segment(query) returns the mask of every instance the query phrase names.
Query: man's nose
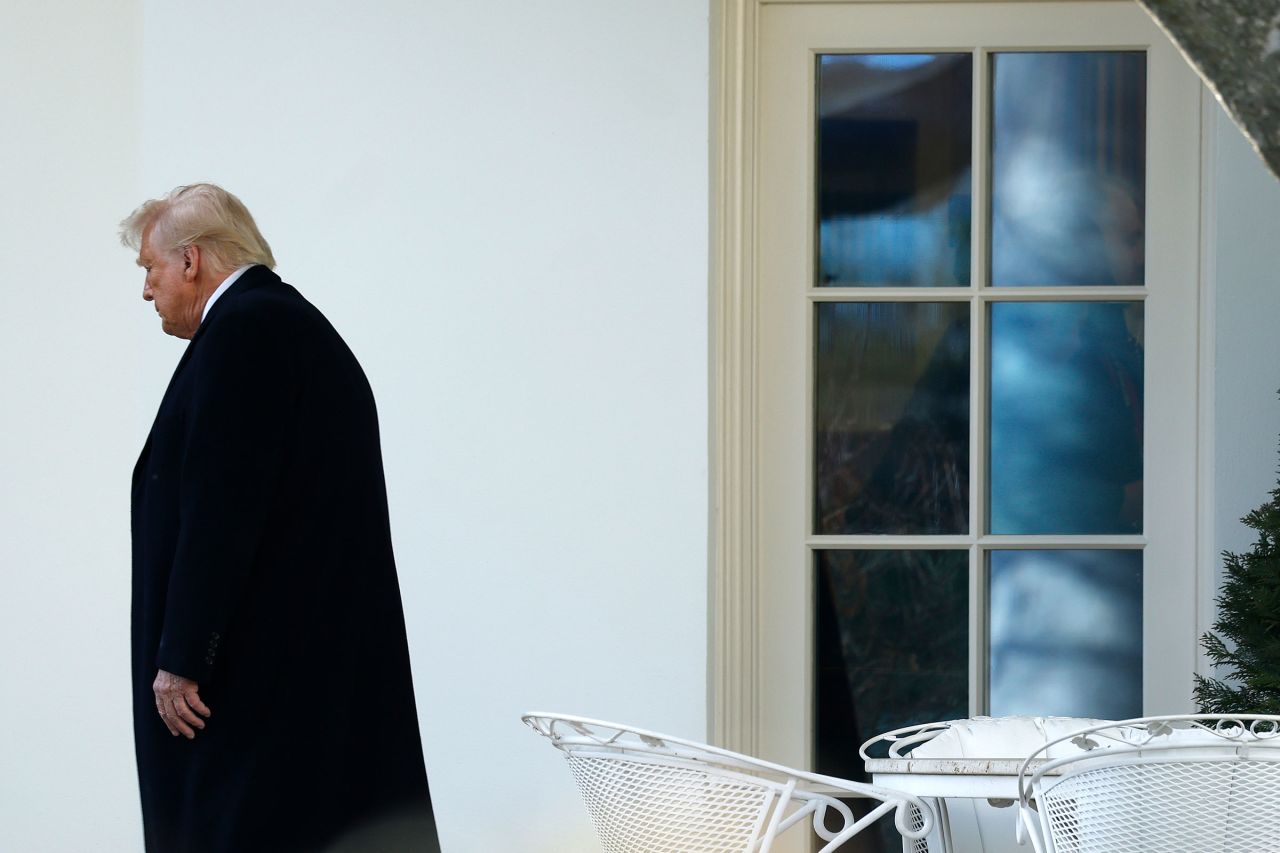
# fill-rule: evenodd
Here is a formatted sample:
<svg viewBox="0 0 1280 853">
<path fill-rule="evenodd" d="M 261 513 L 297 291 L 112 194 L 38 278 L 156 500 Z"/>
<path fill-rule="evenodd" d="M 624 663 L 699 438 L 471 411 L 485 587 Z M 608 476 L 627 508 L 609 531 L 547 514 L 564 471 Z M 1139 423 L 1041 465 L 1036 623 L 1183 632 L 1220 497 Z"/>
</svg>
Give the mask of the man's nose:
<svg viewBox="0 0 1280 853">
<path fill-rule="evenodd" d="M 151 289 L 148 285 L 144 285 L 144 288 L 142 294 L 144 301 L 153 301 L 153 294 Z"/>
</svg>

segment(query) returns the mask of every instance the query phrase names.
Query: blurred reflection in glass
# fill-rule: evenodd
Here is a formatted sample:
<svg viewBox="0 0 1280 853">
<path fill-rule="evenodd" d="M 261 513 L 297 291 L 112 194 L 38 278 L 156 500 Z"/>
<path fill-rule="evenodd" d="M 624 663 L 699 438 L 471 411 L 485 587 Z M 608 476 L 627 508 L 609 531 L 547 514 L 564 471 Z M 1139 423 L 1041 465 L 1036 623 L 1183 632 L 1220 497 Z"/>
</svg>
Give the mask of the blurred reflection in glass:
<svg viewBox="0 0 1280 853">
<path fill-rule="evenodd" d="M 1140 285 L 1144 283 L 1145 131 L 1145 54 L 1140 52 L 1005 53 L 992 56 L 993 93 L 991 274 L 993 286 Z"/>
<path fill-rule="evenodd" d="M 817 187 L 819 223 L 817 285 L 950 286 L 969 284 L 972 59 L 968 53 L 916 55 L 825 55 L 819 57 Z"/>
<path fill-rule="evenodd" d="M 815 644 L 816 765 L 819 772 L 858 779 L 863 770 L 856 751 L 862 742 L 877 733 L 914 723 L 968 716 L 968 553 L 962 550 L 872 551 L 823 551 L 817 553 Z"/>
<path fill-rule="evenodd" d="M 1119 303 L 999 303 L 991 305 L 989 532 L 997 534 L 1120 534 L 1141 532 L 1143 464 L 1143 305 L 1139 302 Z"/>
<path fill-rule="evenodd" d="M 990 711 L 992 715 L 1055 715 L 1121 719 L 1142 715 L 1142 552 L 1135 550 L 990 551 L 989 607 Z"/>
<path fill-rule="evenodd" d="M 940 534 L 968 532 L 969 338 L 969 305 L 962 303 L 818 303 L 815 369 L 815 528 L 820 534 Z"/>
</svg>

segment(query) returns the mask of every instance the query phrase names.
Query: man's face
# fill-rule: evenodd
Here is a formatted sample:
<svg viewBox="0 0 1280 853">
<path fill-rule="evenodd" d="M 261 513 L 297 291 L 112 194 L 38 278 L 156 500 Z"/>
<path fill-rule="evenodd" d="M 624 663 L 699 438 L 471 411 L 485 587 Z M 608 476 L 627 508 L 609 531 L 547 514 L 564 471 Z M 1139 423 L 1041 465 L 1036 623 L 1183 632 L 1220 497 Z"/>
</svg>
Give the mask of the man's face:
<svg viewBox="0 0 1280 853">
<path fill-rule="evenodd" d="M 187 339 L 192 337 L 199 325 L 198 296 L 194 278 L 188 274 L 189 264 L 182 250 L 168 251 L 156 248 L 151 240 L 153 228 L 144 230 L 137 264 L 146 270 L 143 292 L 143 299 L 153 303 L 160 317 L 163 331 L 167 334 Z"/>
</svg>

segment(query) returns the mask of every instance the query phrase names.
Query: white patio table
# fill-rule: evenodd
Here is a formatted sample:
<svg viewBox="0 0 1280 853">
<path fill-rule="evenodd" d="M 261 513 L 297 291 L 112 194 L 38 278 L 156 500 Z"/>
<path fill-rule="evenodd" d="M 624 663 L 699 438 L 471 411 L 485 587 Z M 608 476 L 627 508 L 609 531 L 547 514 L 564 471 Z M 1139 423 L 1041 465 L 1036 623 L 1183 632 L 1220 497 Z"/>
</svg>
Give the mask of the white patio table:
<svg viewBox="0 0 1280 853">
<path fill-rule="evenodd" d="M 999 810 L 1011 806 L 1018 798 L 1018 771 L 1025 758 L 1050 740 L 1105 721 L 1082 718 L 1021 716 L 1017 717 L 980 717 L 919 725 L 884 733 L 864 743 L 859 751 L 875 784 L 931 799 L 937 813 L 938 825 L 927 849 L 955 852 L 955 837 L 962 838 L 965 853 L 1019 850 L 1015 840 L 1016 816 L 1014 811 L 996 813 L 982 806 L 982 801 Z M 1080 750 L 1069 742 L 1058 746 L 1047 761 Z M 869 750 L 879 752 L 887 745 L 887 756 L 871 757 Z M 963 800 L 965 804 L 948 804 L 948 800 Z M 952 817 L 959 818 L 953 831 Z"/>
</svg>

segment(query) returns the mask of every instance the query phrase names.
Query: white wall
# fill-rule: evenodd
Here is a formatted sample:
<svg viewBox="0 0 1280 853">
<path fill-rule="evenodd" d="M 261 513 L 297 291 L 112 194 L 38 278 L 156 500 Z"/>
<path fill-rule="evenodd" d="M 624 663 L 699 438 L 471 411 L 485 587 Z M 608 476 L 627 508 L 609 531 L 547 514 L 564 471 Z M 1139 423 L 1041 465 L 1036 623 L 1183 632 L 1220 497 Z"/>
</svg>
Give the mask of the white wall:
<svg viewBox="0 0 1280 853">
<path fill-rule="evenodd" d="M 518 724 L 519 712 L 540 707 L 630 720 L 693 737 L 705 733 L 707 486 L 707 4 L 685 0 L 594 0 L 341 3 L 153 0 L 88 3 L 65 0 L 6 9 L 3 49 L 5 113 L 4 298 L 4 494 L 0 850 L 140 850 L 128 699 L 128 474 L 183 343 L 160 335 L 129 253 L 115 246 L 115 224 L 140 200 L 192 180 L 217 180 L 245 199 L 274 248 L 282 274 L 325 311 L 361 359 L 379 400 L 392 513 L 429 769 L 446 852 L 577 850 L 589 832 L 569 776 L 552 750 Z"/>
<path fill-rule="evenodd" d="M 139 339 L 144 330 L 138 279 L 127 254 L 119 248 L 113 226 L 136 200 L 137 118 L 136 58 L 139 51 L 140 6 L 131 0 L 34 0 L 6 4 L 0 34 L 0 176 L 4 199 L 0 207 L 0 353 L 4 395 L 0 407 L 0 756 L 0 850 L 36 853 L 87 850 L 131 851 L 141 848 L 131 733 L 128 643 L 129 582 L 128 527 L 129 477 L 139 447 L 137 421 Z"/>
<path fill-rule="evenodd" d="M 1225 112 L 1215 104 L 1212 115 L 1214 244 L 1210 270 L 1214 300 L 1214 552 L 1248 550 L 1257 535 L 1239 521 L 1241 517 L 1264 502 L 1277 483 L 1277 469 L 1280 465 L 1280 312 L 1280 181 L 1271 175 Z"/>
</svg>

